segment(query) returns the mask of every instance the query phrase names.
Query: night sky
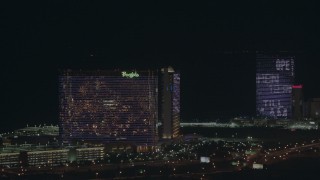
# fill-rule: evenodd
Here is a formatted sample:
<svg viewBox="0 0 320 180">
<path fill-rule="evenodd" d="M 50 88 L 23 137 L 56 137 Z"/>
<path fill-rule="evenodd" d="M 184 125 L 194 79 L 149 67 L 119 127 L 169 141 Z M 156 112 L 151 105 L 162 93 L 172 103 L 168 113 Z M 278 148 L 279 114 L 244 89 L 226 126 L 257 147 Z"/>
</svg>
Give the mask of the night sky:
<svg viewBox="0 0 320 180">
<path fill-rule="evenodd" d="M 305 98 L 320 97 L 319 65 L 320 55 L 320 26 L 318 6 L 309 2 L 295 3 L 291 1 L 272 3 L 268 0 L 250 3 L 244 1 L 224 2 L 185 2 L 181 3 L 149 2 L 125 2 L 109 3 L 97 1 L 83 1 L 79 0 L 67 1 L 43 0 L 39 2 L 24 1 L 5 4 L 1 2 L 0 19 L 1 97 L 0 131 L 5 131 L 20 127 L 41 123 L 54 124 L 58 123 L 57 73 L 60 68 L 104 69 L 127 68 L 147 69 L 171 65 L 181 71 L 182 120 L 198 118 L 202 120 L 241 115 L 255 115 L 255 52 L 278 52 L 287 51 L 296 57 L 296 82 L 304 84 Z"/>
</svg>

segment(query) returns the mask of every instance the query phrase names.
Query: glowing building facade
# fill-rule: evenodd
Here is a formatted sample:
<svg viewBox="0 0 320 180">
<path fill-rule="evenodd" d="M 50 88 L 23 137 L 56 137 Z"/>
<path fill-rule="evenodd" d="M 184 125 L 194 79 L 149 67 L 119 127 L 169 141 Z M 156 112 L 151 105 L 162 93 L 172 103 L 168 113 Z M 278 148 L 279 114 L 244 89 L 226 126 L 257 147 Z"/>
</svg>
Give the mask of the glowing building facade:
<svg viewBox="0 0 320 180">
<path fill-rule="evenodd" d="M 162 96 L 161 101 L 162 99 L 161 112 L 161 118 L 163 126 L 162 134 L 162 138 L 166 139 L 170 139 L 178 137 L 180 132 L 180 73 L 174 71 L 172 67 L 167 67 L 169 68 L 164 68 L 161 70 L 162 74 Z"/>
<path fill-rule="evenodd" d="M 66 70 L 61 72 L 59 76 L 60 130 L 60 135 L 63 141 L 69 142 L 82 140 L 109 143 L 125 142 L 144 147 L 155 145 L 158 139 L 157 134 L 156 124 L 158 120 L 158 76 L 156 72 L 150 71 L 121 71 L 117 70 L 113 71 L 80 71 Z"/>
<path fill-rule="evenodd" d="M 278 56 L 262 55 L 257 55 L 256 84 L 256 105 L 257 115 L 264 117 L 272 118 L 276 119 L 280 118 L 282 119 L 291 118 L 292 114 L 292 88 L 294 80 L 294 57 L 288 56 Z"/>
</svg>

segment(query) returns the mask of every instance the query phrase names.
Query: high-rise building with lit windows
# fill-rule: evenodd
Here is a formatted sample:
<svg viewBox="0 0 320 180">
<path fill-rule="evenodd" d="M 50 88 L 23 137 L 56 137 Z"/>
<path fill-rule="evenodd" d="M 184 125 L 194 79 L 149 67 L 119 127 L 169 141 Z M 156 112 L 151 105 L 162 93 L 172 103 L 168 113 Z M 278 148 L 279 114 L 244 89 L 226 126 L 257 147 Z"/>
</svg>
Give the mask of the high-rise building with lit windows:
<svg viewBox="0 0 320 180">
<path fill-rule="evenodd" d="M 167 67 L 169 68 L 162 68 L 161 71 L 162 81 L 162 85 L 161 83 L 162 88 L 161 95 L 162 93 L 161 104 L 161 110 L 162 130 L 162 138 L 165 139 L 172 139 L 178 137 L 180 133 L 180 74 L 179 72 L 175 72 L 173 68 L 171 67 Z"/>
<path fill-rule="evenodd" d="M 272 118 L 277 119 L 284 119 L 292 117 L 292 88 L 294 80 L 294 57 L 285 55 L 275 55 L 257 54 L 256 85 L 256 105 L 257 115 L 264 117 Z"/>
<path fill-rule="evenodd" d="M 158 138 L 156 125 L 158 120 L 158 75 L 156 71 L 122 71 L 118 70 L 110 71 L 100 71 L 62 70 L 59 75 L 60 133 L 62 140 L 67 142 L 87 140 L 108 143 L 127 142 L 141 147 L 148 146 L 154 146 L 157 142 Z"/>
</svg>

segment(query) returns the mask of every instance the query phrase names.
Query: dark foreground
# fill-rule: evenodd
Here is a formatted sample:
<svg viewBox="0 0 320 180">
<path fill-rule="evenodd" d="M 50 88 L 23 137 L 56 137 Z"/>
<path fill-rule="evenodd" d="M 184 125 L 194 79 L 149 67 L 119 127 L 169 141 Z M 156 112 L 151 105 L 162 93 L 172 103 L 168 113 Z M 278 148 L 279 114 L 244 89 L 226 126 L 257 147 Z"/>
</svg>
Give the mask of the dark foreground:
<svg viewBox="0 0 320 180">
<path fill-rule="evenodd" d="M 296 158 L 285 161 L 276 164 L 270 165 L 263 170 L 258 170 L 246 169 L 236 172 L 223 172 L 211 174 L 207 173 L 203 176 L 199 174 L 183 174 L 171 175 L 167 174 L 159 175 L 155 175 L 149 174 L 133 176 L 122 176 L 114 177 L 114 172 L 103 172 L 97 175 L 97 178 L 93 172 L 71 173 L 67 173 L 62 177 L 57 175 L 51 174 L 42 174 L 26 176 L 17 179 L 160 179 L 213 179 L 217 180 L 234 179 L 256 180 L 283 179 L 318 179 L 320 171 L 320 158 Z M 1 179 L 10 179 L 2 177 Z"/>
</svg>

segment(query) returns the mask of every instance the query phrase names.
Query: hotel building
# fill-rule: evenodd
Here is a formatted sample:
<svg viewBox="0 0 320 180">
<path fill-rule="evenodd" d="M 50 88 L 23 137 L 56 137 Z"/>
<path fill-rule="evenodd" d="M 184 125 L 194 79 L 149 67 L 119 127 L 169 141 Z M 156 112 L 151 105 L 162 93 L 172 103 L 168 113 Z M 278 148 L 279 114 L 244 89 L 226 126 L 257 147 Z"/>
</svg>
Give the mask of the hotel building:
<svg viewBox="0 0 320 180">
<path fill-rule="evenodd" d="M 122 71 L 118 70 L 110 71 L 83 71 L 65 70 L 60 72 L 59 77 L 59 97 L 60 121 L 59 125 L 60 131 L 60 135 L 63 141 L 68 143 L 76 141 L 91 141 L 101 143 L 113 143 L 124 142 L 136 145 L 138 149 L 142 150 L 156 145 L 158 139 L 156 126 L 158 119 L 158 74 L 154 71 Z"/>
</svg>

